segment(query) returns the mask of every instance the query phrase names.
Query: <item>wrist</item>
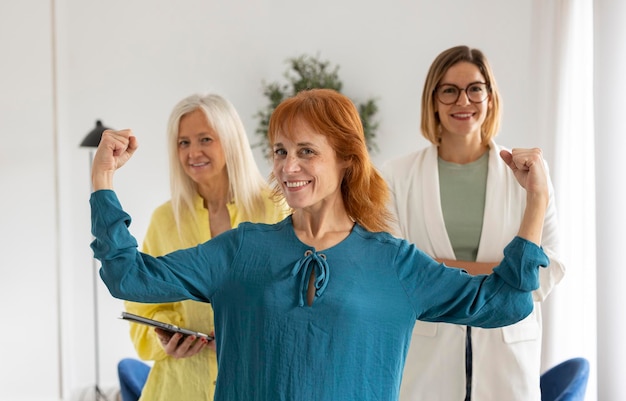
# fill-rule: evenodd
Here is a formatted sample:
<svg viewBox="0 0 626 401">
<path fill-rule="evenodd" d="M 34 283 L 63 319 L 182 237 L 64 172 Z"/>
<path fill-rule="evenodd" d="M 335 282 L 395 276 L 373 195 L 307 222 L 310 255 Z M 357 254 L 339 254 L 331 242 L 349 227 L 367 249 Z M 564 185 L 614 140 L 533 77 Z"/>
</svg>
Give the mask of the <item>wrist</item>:
<svg viewBox="0 0 626 401">
<path fill-rule="evenodd" d="M 547 209 L 548 204 L 549 200 L 549 195 L 547 194 L 536 192 L 527 192 L 526 197 L 527 208 L 528 207 L 540 208 Z"/>
<path fill-rule="evenodd" d="M 108 172 L 92 172 L 92 190 L 94 191 L 106 189 L 113 189 L 113 172 L 106 171 Z"/>
</svg>

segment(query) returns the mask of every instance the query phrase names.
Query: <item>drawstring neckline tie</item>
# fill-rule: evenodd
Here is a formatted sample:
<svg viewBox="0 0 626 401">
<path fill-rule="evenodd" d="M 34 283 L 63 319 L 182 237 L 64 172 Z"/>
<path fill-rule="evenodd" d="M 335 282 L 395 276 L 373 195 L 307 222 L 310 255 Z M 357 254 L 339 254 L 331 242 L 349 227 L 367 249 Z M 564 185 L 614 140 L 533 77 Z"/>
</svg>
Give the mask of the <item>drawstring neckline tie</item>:
<svg viewBox="0 0 626 401">
<path fill-rule="evenodd" d="M 315 289 L 315 298 L 320 297 L 325 290 L 329 279 L 329 268 L 324 254 L 314 252 L 308 249 L 304 254 L 304 257 L 296 262 L 291 272 L 292 277 L 300 274 L 300 280 L 299 303 L 300 307 L 304 306 L 304 300 L 307 294 L 309 279 L 313 271 L 315 275 L 314 285 Z"/>
</svg>

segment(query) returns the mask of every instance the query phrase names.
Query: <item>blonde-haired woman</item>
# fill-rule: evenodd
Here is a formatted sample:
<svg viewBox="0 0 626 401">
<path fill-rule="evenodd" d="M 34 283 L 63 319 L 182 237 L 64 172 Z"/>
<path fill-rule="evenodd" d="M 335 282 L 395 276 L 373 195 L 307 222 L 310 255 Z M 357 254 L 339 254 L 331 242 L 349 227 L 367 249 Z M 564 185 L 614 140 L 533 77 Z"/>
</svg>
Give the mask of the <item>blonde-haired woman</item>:
<svg viewBox="0 0 626 401">
<path fill-rule="evenodd" d="M 246 221 L 272 223 L 282 220 L 289 213 L 285 203 L 278 204 L 273 201 L 266 181 L 262 176 L 254 160 L 243 124 L 233 105 L 227 99 L 215 94 L 194 94 L 183 99 L 175 105 L 170 115 L 167 131 L 170 166 L 171 199 L 154 211 L 143 243 L 143 251 L 156 257 L 179 249 L 188 248 L 204 242 Z M 215 346 L 189 337 L 180 342 L 180 334 L 170 337 L 140 324 L 131 324 L 131 337 L 139 356 L 154 363 L 142 393 L 141 400 L 159 401 L 186 400 L 213 401 L 217 371 Z M 214 332 L 213 310 L 210 304 L 190 300 L 163 304 L 125 303 L 128 312 L 208 333 Z"/>
<path fill-rule="evenodd" d="M 393 210 L 398 219 L 398 233 L 438 260 L 463 269 L 473 275 L 490 274 L 503 257 L 502 249 L 516 234 L 527 204 L 527 194 L 518 184 L 515 174 L 499 156 L 504 149 L 492 141 L 499 129 L 501 114 L 501 101 L 495 78 L 485 56 L 480 50 L 458 45 L 439 54 L 431 65 L 423 88 L 421 127 L 422 133 L 433 145 L 387 163 L 383 168 L 393 196 Z M 558 234 L 553 190 L 549 185 L 550 195 L 540 244 L 550 258 L 550 267 L 541 270 L 541 287 L 532 293 L 535 301 L 533 313 L 521 322 L 501 328 L 484 329 L 446 323 L 416 322 L 402 382 L 401 400 L 540 401 L 539 383 L 542 328 L 541 303 L 564 275 L 564 268 L 557 256 Z"/>
</svg>

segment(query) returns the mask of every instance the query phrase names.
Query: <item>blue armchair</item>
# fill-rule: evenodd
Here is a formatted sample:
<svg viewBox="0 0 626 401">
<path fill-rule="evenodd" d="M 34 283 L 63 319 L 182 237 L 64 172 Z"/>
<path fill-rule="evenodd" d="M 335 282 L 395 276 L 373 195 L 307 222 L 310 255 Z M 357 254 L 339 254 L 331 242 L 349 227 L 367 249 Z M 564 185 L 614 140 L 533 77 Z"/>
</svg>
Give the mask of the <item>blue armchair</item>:
<svg viewBox="0 0 626 401">
<path fill-rule="evenodd" d="M 589 375 L 589 362 L 584 358 L 572 358 L 561 363 L 551 368 L 542 374 L 540 378 L 541 396 L 541 401 L 583 401 L 585 396 L 586 388 Z"/>
<path fill-rule="evenodd" d="M 137 401 L 141 394 L 144 385 L 147 379 L 150 370 L 150 366 L 143 362 L 136 359 L 128 358 L 124 358 L 118 364 L 118 376 L 120 384 L 120 389 L 122 401 Z"/>
</svg>

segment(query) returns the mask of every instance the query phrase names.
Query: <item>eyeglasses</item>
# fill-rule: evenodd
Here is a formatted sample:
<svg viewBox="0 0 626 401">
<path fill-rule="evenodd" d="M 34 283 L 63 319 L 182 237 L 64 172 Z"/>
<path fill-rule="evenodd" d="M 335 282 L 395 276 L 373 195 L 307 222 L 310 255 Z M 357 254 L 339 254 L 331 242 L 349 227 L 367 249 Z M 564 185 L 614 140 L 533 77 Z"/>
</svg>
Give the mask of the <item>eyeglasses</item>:
<svg viewBox="0 0 626 401">
<path fill-rule="evenodd" d="M 449 105 L 456 103 L 459 98 L 462 91 L 464 91 L 469 101 L 473 103 L 481 103 L 488 97 L 490 90 L 489 86 L 485 83 L 479 82 L 469 84 L 466 88 L 460 88 L 452 84 L 446 84 L 440 85 L 435 88 L 435 91 L 437 98 L 442 104 Z"/>
</svg>

